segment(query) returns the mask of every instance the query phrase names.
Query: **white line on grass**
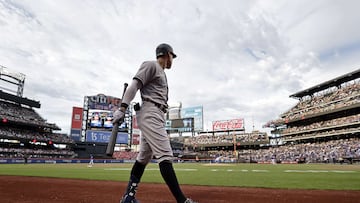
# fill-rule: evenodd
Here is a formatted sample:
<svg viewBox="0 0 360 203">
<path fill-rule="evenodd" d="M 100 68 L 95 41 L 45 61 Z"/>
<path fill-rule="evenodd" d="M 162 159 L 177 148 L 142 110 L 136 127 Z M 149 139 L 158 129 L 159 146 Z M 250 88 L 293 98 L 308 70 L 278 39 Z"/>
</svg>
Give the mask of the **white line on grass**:
<svg viewBox="0 0 360 203">
<path fill-rule="evenodd" d="M 115 171 L 129 171 L 132 169 L 130 168 L 104 168 L 104 170 Z M 199 169 L 174 169 L 177 171 L 196 171 Z M 144 170 L 148 171 L 157 171 L 160 169 L 156 168 L 149 168 Z"/>
<path fill-rule="evenodd" d="M 357 171 L 346 171 L 332 170 L 328 171 L 330 170 L 286 170 L 283 172 L 288 173 L 331 173 L 329 172 L 336 173 L 353 173 Z"/>
<path fill-rule="evenodd" d="M 267 170 L 250 170 L 244 169 L 240 170 L 226 169 L 228 170 L 222 169 L 224 170 L 218 169 L 211 169 L 209 170 L 215 172 L 220 171 L 235 172 L 253 172 L 258 173 L 265 172 L 265 173 L 270 171 Z"/>
<path fill-rule="evenodd" d="M 289 173 L 356 173 L 356 171 L 350 171 L 332 170 L 285 170 L 282 172 Z M 227 169 L 228 170 L 222 169 L 210 169 L 210 171 L 215 172 L 223 171 L 230 172 L 249 172 L 260 173 L 264 173 L 271 172 L 268 170 L 251 170 L 243 169 L 239 170 Z M 130 168 L 104 168 L 104 170 L 113 171 L 129 171 L 132 169 Z M 174 169 L 177 171 L 198 171 L 198 169 L 184 168 L 186 169 Z M 160 169 L 156 168 L 149 168 L 144 170 L 151 171 L 157 171 Z"/>
</svg>

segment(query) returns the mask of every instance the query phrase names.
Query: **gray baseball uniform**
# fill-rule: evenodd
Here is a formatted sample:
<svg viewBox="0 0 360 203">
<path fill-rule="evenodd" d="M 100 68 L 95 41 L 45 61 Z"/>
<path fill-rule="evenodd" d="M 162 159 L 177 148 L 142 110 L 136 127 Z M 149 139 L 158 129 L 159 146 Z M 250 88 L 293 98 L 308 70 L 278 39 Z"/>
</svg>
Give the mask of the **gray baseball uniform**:
<svg viewBox="0 0 360 203">
<path fill-rule="evenodd" d="M 168 87 L 166 75 L 163 68 L 159 65 L 157 61 L 149 61 L 143 63 L 134 78 L 142 83 L 142 86 L 140 90 L 142 100 L 143 100 L 141 108 L 136 115 L 138 124 L 142 134 L 141 133 L 140 150 L 137 159 L 140 163 L 147 164 L 153 156 L 160 162 L 164 160 L 172 160 L 173 154 L 168 136 L 165 127 L 165 120 L 164 111 L 167 107 L 168 95 Z"/>
<path fill-rule="evenodd" d="M 135 96 L 137 91 L 140 89 L 142 100 L 142 104 L 141 108 L 137 113 L 137 117 L 138 125 L 141 131 L 140 150 L 136 161 L 131 169 L 129 182 L 125 192 L 120 202 L 123 203 L 132 203 L 139 202 L 135 199 L 135 195 L 146 166 L 153 156 L 158 160 L 161 175 L 175 198 L 177 203 L 197 203 L 194 201 L 185 197 L 179 185 L 172 163 L 173 154 L 168 136 L 165 129 L 165 118 L 164 114 L 167 108 L 168 94 L 168 87 L 166 75 L 163 69 L 171 69 L 172 61 L 176 56 L 171 46 L 164 43 L 156 47 L 156 55 L 157 61 L 149 61 L 143 63 L 135 76 L 131 84 L 125 93 L 121 104 L 121 108 L 114 113 L 114 122 L 124 118 L 124 113 L 129 104 Z"/>
</svg>

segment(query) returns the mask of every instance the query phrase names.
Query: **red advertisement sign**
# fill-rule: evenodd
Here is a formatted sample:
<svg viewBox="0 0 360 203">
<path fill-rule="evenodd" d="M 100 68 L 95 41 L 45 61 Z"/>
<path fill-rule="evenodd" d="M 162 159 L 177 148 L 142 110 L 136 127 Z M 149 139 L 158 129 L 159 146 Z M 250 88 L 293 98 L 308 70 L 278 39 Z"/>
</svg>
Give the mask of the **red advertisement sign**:
<svg viewBox="0 0 360 203">
<path fill-rule="evenodd" d="M 138 134 L 133 134 L 132 137 L 132 141 L 133 145 L 139 145 L 140 143 L 140 135 Z"/>
<path fill-rule="evenodd" d="M 230 130 L 239 130 L 244 129 L 244 119 L 233 119 L 231 120 L 215 121 L 214 120 L 212 124 L 213 128 L 213 131 Z"/>
<path fill-rule="evenodd" d="M 133 129 L 139 129 L 137 122 L 136 116 L 133 116 L 133 118 L 132 125 Z"/>
<path fill-rule="evenodd" d="M 72 116 L 71 129 L 81 129 L 82 124 L 83 108 L 77 107 L 73 107 Z"/>
</svg>

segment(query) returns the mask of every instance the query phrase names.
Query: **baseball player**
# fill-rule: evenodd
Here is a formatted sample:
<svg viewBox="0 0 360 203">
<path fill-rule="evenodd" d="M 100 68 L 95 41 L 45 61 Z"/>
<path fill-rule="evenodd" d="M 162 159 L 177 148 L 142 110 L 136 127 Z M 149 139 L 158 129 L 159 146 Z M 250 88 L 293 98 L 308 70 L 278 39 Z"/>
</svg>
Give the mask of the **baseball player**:
<svg viewBox="0 0 360 203">
<path fill-rule="evenodd" d="M 168 99 L 168 87 L 165 69 L 170 69 L 172 65 L 173 59 L 177 57 L 171 46 L 167 44 L 160 44 L 156 49 L 156 61 L 147 61 L 142 64 L 125 93 L 120 108 L 114 114 L 114 118 L 113 123 L 118 122 L 124 119 L 124 113 L 130 103 L 134 98 L 139 89 L 141 93 L 142 103 L 141 108 L 137 111 L 136 115 L 139 127 L 141 131 L 140 146 L 140 150 L 135 162 L 131 170 L 129 183 L 120 203 L 135 203 L 139 202 L 135 198 L 136 191 L 146 166 L 153 157 L 158 161 L 161 174 L 168 187 L 178 203 L 197 203 L 194 201 L 185 197 L 180 187 L 172 164 L 173 156 L 171 145 L 165 129 L 165 114 L 168 107 L 167 103 Z"/>
<path fill-rule="evenodd" d="M 90 162 L 88 163 L 88 167 L 92 167 L 94 165 L 94 161 L 93 156 L 94 155 L 90 154 Z"/>
</svg>

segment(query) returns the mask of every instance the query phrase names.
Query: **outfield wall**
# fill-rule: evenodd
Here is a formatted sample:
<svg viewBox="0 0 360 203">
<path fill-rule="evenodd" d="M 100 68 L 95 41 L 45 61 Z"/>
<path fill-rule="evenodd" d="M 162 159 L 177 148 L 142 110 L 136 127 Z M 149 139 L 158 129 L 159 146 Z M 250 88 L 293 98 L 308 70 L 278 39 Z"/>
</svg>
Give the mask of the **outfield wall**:
<svg viewBox="0 0 360 203">
<path fill-rule="evenodd" d="M 28 164 L 34 164 L 38 163 L 43 164 L 57 164 L 55 163 L 63 164 L 70 163 L 68 164 L 73 164 L 80 163 L 85 164 L 90 162 L 90 159 L 40 159 L 29 158 L 27 161 Z M 212 159 L 174 159 L 173 162 L 176 163 L 231 163 L 249 163 L 251 162 L 240 162 L 237 160 L 231 160 L 219 161 Z M 135 161 L 136 160 L 112 159 L 94 159 L 93 162 L 96 163 L 130 163 L 134 163 Z M 21 158 L 0 158 L 0 164 L 25 164 L 25 159 Z M 291 161 L 287 162 L 279 162 L 276 164 L 298 164 L 300 163 L 294 161 Z M 263 164 L 274 164 L 271 162 L 253 162 L 251 163 Z M 354 163 L 359 162 L 360 162 L 360 160 L 354 160 Z M 156 163 L 156 160 L 151 160 L 152 163 Z M 345 163 L 349 163 L 347 162 L 342 162 Z"/>
<path fill-rule="evenodd" d="M 91 159 L 34 159 L 30 158 L 27 160 L 27 164 L 37 164 L 35 163 L 44 164 L 57 164 L 55 163 L 63 164 L 67 163 L 71 164 L 82 163 L 89 163 Z M 182 162 L 191 163 L 217 163 L 215 160 L 211 159 L 198 159 L 200 160 L 192 159 L 173 159 L 174 163 L 184 163 Z M 128 160 L 120 159 L 122 160 L 112 159 L 94 159 L 93 162 L 96 163 L 133 163 L 136 161 L 134 160 Z M 21 158 L 0 158 L 0 164 L 25 164 L 25 159 Z M 218 162 L 221 163 L 237 163 L 235 162 L 225 161 L 227 162 Z M 156 160 L 151 160 L 152 163 L 156 163 Z"/>
<path fill-rule="evenodd" d="M 51 164 L 62 163 L 60 164 L 69 163 L 88 163 L 91 161 L 88 159 L 28 159 L 27 162 L 29 164 L 41 163 L 42 164 Z M 134 160 L 124 160 L 106 159 L 94 159 L 94 163 L 132 163 L 136 161 Z M 23 159 L 13 159 L 7 158 L 9 159 L 0 159 L 0 164 L 25 164 L 25 160 Z"/>
</svg>

